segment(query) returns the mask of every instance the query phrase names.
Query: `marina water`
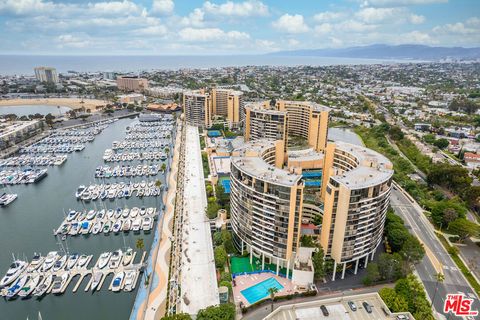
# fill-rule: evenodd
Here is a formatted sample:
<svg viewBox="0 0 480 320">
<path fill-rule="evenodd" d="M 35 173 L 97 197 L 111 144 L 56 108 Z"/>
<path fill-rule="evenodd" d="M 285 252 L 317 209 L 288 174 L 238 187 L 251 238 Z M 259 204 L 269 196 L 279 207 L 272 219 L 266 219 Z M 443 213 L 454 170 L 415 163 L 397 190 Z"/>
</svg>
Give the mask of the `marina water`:
<svg viewBox="0 0 480 320">
<path fill-rule="evenodd" d="M 123 119 L 111 124 L 80 152 L 69 153 L 68 159 L 62 166 L 48 166 L 48 176 L 37 184 L 8 186 L 3 192 L 18 193 L 18 199 L 7 207 L 0 209 L 0 274 L 4 275 L 12 261 L 12 252 L 18 258 L 31 260 L 34 253 L 38 252 L 44 255 L 53 250 L 60 251 L 56 239 L 53 235 L 53 230 L 59 226 L 69 208 L 80 209 L 84 206 L 74 198 L 78 186 L 102 182 L 94 178 L 95 167 L 103 164 L 102 157 L 105 149 L 110 148 L 113 140 L 123 140 L 126 127 L 136 120 L 132 119 Z M 44 320 L 59 319 L 79 320 L 84 319 L 120 320 L 128 319 L 137 291 L 113 293 L 107 289 L 113 277 L 112 273 L 106 279 L 101 291 L 93 293 L 84 291 L 90 277 L 86 277 L 76 293 L 71 292 L 77 281 L 77 277 L 73 279 L 63 295 L 57 296 L 50 294 L 37 301 L 36 297 L 25 300 L 19 298 L 13 301 L 0 300 L 0 320 L 35 319 L 40 310 Z M 82 254 L 93 254 L 92 267 L 102 252 L 125 248 L 122 234 L 116 235 L 111 233 L 107 236 L 102 234 L 85 236 L 67 237 L 69 252 Z M 161 197 L 130 198 L 107 201 L 98 200 L 85 204 L 85 208 L 101 208 L 102 203 L 108 208 L 141 206 L 162 208 Z M 126 245 L 139 252 L 135 247 L 136 239 L 143 238 L 145 243 L 145 249 L 149 250 L 153 239 L 154 231 L 149 234 L 124 233 Z M 165 186 L 165 176 L 161 174 L 148 179 L 160 179 Z M 139 279 L 136 288 L 143 285 L 143 279 Z M 133 180 L 148 180 L 144 177 L 138 177 Z M 127 178 L 118 178 L 118 181 L 127 181 Z M 115 182 L 114 177 L 105 182 Z M 137 254 L 136 263 L 141 255 Z M 161 211 L 158 222 L 162 217 Z"/>
</svg>

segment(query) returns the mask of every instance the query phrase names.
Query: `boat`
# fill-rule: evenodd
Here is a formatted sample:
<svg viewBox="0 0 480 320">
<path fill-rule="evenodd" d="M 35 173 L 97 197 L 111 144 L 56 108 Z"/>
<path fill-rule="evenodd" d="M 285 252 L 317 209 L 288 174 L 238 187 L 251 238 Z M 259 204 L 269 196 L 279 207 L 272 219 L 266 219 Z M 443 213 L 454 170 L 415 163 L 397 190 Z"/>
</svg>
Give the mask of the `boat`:
<svg viewBox="0 0 480 320">
<path fill-rule="evenodd" d="M 39 268 L 45 259 L 45 257 L 43 257 L 39 254 L 35 253 L 32 259 L 32 260 L 27 268 L 27 272 L 32 272 Z"/>
<path fill-rule="evenodd" d="M 69 222 L 73 220 L 78 214 L 78 212 L 74 210 L 70 210 L 67 216 L 67 219 L 65 219 Z"/>
<path fill-rule="evenodd" d="M 92 231 L 93 234 L 97 234 L 102 230 L 103 224 L 101 221 L 97 221 L 93 226 Z"/>
<path fill-rule="evenodd" d="M 82 221 L 81 227 L 81 231 L 80 229 L 79 233 L 84 234 L 84 235 L 89 233 L 92 226 L 92 223 L 88 222 L 89 221 L 84 221 L 83 223 Z"/>
<path fill-rule="evenodd" d="M 77 199 L 79 199 L 83 196 L 82 195 L 86 189 L 86 187 L 87 186 L 81 185 L 77 188 L 76 194 L 75 195 Z"/>
<path fill-rule="evenodd" d="M 139 208 L 137 207 L 135 207 L 131 209 L 130 212 L 130 217 L 132 218 L 136 218 L 139 212 Z"/>
<path fill-rule="evenodd" d="M 124 276 L 125 275 L 123 271 L 116 273 L 112 282 L 112 290 L 113 292 L 117 292 L 121 290 L 123 282 Z"/>
<path fill-rule="evenodd" d="M 135 232 L 139 232 L 142 225 L 142 219 L 140 218 L 136 218 L 138 219 L 133 220 L 132 225 L 132 230 Z"/>
<path fill-rule="evenodd" d="M 131 262 L 133 257 L 133 253 L 134 253 L 132 248 L 128 248 L 123 255 L 123 259 L 122 264 L 125 266 L 129 265 Z"/>
<path fill-rule="evenodd" d="M 47 271 L 51 268 L 52 268 L 55 263 L 59 258 L 61 256 L 59 256 L 57 251 L 52 251 L 48 253 L 42 266 L 40 270 L 43 272 Z"/>
<path fill-rule="evenodd" d="M 132 222 L 130 219 L 126 219 L 123 224 L 122 229 L 124 232 L 128 232 L 131 228 Z"/>
<path fill-rule="evenodd" d="M 140 215 L 143 216 L 146 214 L 147 209 L 145 207 L 141 207 L 140 210 Z"/>
<path fill-rule="evenodd" d="M 30 278 L 28 282 L 23 286 L 21 290 L 17 293 L 19 297 L 25 298 L 29 296 L 34 290 L 37 286 L 41 279 L 41 276 L 38 274 L 31 277 Z"/>
<path fill-rule="evenodd" d="M 71 270 L 76 264 L 78 262 L 79 256 L 77 253 L 72 253 L 68 258 L 66 269 L 67 270 Z"/>
<path fill-rule="evenodd" d="M 126 209 L 123 209 L 122 213 L 122 217 L 125 218 L 129 217 L 130 211 L 128 208 L 124 208 Z"/>
<path fill-rule="evenodd" d="M 113 209 L 108 209 L 106 214 L 109 219 L 112 219 L 115 212 Z"/>
<path fill-rule="evenodd" d="M 105 215 L 105 209 L 101 209 L 103 210 L 98 211 L 97 216 L 96 214 L 97 219 L 103 219 Z"/>
<path fill-rule="evenodd" d="M 10 266 L 5 275 L 0 281 L 0 287 L 4 287 L 14 282 L 18 277 L 27 267 L 27 262 L 19 260 L 15 260 Z"/>
<path fill-rule="evenodd" d="M 92 292 L 96 289 L 103 277 L 103 273 L 99 271 L 98 272 L 94 272 L 92 278 L 92 282 L 90 287 L 92 291 Z"/>
<path fill-rule="evenodd" d="M 2 206 L 6 206 L 10 204 L 12 202 L 17 199 L 18 195 L 16 194 L 5 194 L 5 193 L 1 196 L 0 197 L 0 205 Z"/>
<path fill-rule="evenodd" d="M 52 293 L 57 295 L 62 293 L 62 289 L 69 278 L 69 274 L 68 272 L 64 272 L 61 276 L 56 276 L 53 281 Z"/>
<path fill-rule="evenodd" d="M 53 272 L 56 272 L 64 268 L 68 258 L 65 254 L 64 256 L 60 256 L 62 257 L 56 261 L 52 269 Z"/>
<path fill-rule="evenodd" d="M 150 231 L 152 227 L 153 223 L 153 219 L 152 218 L 147 216 L 148 217 L 144 217 L 142 221 L 142 229 L 145 231 Z"/>
<path fill-rule="evenodd" d="M 112 228 L 112 230 L 114 233 L 118 233 L 122 228 L 123 224 L 123 220 L 122 219 L 118 219 L 114 224 Z"/>
<path fill-rule="evenodd" d="M 103 226 L 103 232 L 106 236 L 109 233 L 112 227 L 112 222 L 109 220 L 107 220 Z"/>
<path fill-rule="evenodd" d="M 9 287 L 5 296 L 8 300 L 13 299 L 17 294 L 25 285 L 28 281 L 29 281 L 30 277 L 29 275 L 25 275 L 21 277 L 20 277 L 15 281 L 13 285 Z"/>
<path fill-rule="evenodd" d="M 85 266 L 89 259 L 89 257 L 87 255 L 83 254 L 79 256 L 77 264 L 77 268 L 81 268 Z"/>
<path fill-rule="evenodd" d="M 75 222 L 74 221 L 71 225 L 70 232 L 69 230 L 68 234 L 73 236 L 77 235 L 80 229 L 80 227 L 79 223 Z"/>
<path fill-rule="evenodd" d="M 47 275 L 46 275 L 42 282 L 36 287 L 33 293 L 34 296 L 40 297 L 44 295 L 50 287 L 53 281 L 53 274 L 49 274 Z"/>
<path fill-rule="evenodd" d="M 155 212 L 155 208 L 153 207 L 149 207 L 148 209 L 147 207 L 146 214 L 149 215 L 153 215 Z"/>
<path fill-rule="evenodd" d="M 105 252 L 101 254 L 97 263 L 97 267 L 100 269 L 103 269 L 108 263 L 112 255 L 112 253 L 110 252 Z"/>
<path fill-rule="evenodd" d="M 121 249 L 114 251 L 112 255 L 111 256 L 108 266 L 111 269 L 115 269 L 119 267 L 123 254 Z"/>
<path fill-rule="evenodd" d="M 87 220 L 92 220 L 95 216 L 96 215 L 96 211 L 94 210 L 89 210 L 87 216 L 86 215 Z"/>
<path fill-rule="evenodd" d="M 128 292 L 132 291 L 135 287 L 135 282 L 137 274 L 137 271 L 133 270 L 130 270 L 125 272 L 124 288 L 122 289 L 127 292 Z"/>
</svg>

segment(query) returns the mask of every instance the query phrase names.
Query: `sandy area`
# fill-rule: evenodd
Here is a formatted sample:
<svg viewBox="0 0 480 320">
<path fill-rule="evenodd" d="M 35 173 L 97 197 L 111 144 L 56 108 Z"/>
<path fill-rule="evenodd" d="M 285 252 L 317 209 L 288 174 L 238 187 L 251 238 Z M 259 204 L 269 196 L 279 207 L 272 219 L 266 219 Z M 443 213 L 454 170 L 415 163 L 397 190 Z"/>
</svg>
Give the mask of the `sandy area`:
<svg viewBox="0 0 480 320">
<path fill-rule="evenodd" d="M 38 98 L 36 99 L 4 99 L 0 100 L 0 107 L 5 106 L 31 105 L 43 105 L 60 106 L 69 107 L 73 109 L 78 109 L 84 107 L 91 110 L 93 112 L 95 111 L 97 106 L 103 106 L 107 104 L 107 102 L 103 100 L 87 99 L 82 100 L 77 98 Z"/>
</svg>

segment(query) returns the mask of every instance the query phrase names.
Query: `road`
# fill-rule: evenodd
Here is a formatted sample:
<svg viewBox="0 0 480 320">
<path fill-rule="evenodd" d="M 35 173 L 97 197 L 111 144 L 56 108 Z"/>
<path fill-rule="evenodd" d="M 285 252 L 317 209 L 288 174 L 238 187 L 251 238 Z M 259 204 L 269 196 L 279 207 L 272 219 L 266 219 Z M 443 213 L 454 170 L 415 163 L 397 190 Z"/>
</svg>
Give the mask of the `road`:
<svg viewBox="0 0 480 320">
<path fill-rule="evenodd" d="M 436 311 L 444 315 L 446 319 L 461 319 L 463 318 L 443 314 L 443 306 L 447 294 L 462 292 L 475 299 L 473 307 L 474 310 L 480 310 L 480 303 L 470 286 L 435 234 L 432 225 L 424 215 L 422 210 L 416 203 L 412 203 L 402 192 L 394 188 L 392 191 L 391 202 L 391 206 L 399 216 L 403 218 L 411 233 L 412 233 L 422 240 L 425 245 L 429 247 L 432 252 L 443 266 L 443 272 L 445 276 L 443 283 L 439 283 L 434 305 Z M 416 267 L 418 274 L 424 285 L 431 300 L 435 296 L 436 281 L 436 272 L 430 260 L 426 256 Z"/>
</svg>

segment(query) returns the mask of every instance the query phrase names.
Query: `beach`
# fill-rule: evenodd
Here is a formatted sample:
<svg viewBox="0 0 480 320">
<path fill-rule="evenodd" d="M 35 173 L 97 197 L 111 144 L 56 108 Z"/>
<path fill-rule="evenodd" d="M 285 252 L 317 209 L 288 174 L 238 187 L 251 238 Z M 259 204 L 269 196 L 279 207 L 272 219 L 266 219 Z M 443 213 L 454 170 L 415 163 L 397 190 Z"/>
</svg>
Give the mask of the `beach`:
<svg viewBox="0 0 480 320">
<path fill-rule="evenodd" d="M 85 106 L 85 109 L 89 109 L 93 112 L 96 111 L 96 106 L 105 106 L 108 102 L 104 100 L 92 99 L 66 98 L 36 98 L 32 99 L 0 99 L 0 107 L 9 106 L 37 105 L 61 106 L 68 107 L 72 109 L 79 109 Z"/>
</svg>

